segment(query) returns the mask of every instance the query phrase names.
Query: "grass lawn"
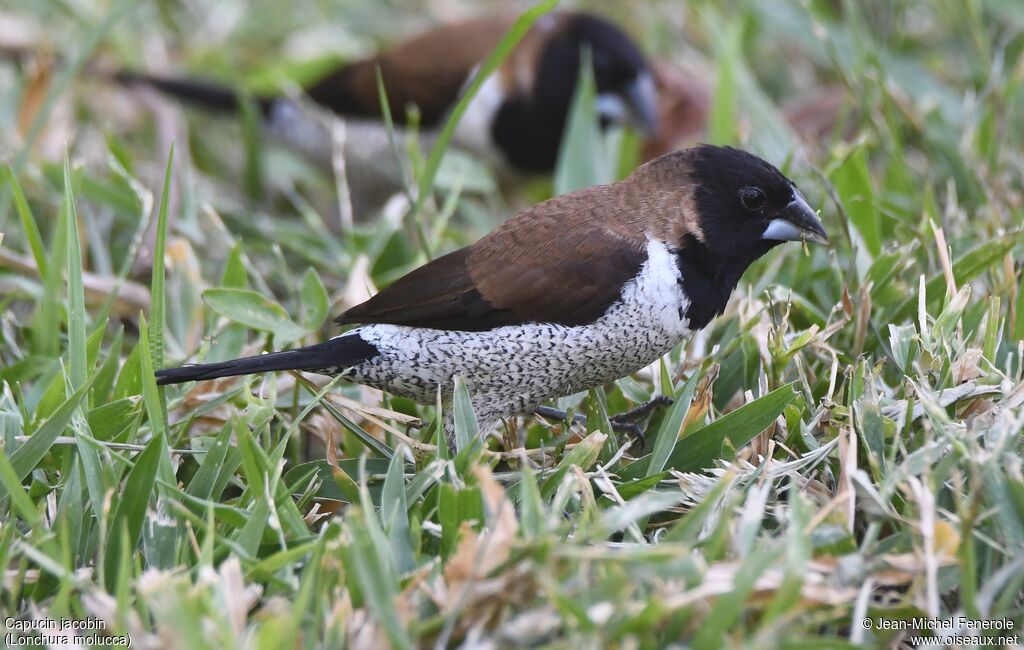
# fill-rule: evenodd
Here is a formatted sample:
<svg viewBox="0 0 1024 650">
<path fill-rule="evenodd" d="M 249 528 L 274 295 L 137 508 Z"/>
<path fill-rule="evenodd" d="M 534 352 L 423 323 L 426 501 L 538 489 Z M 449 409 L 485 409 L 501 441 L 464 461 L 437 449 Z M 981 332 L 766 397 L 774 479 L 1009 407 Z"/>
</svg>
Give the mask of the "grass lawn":
<svg viewBox="0 0 1024 650">
<path fill-rule="evenodd" d="M 1024 613 L 1024 4 L 1010 0 L 842 1 L 582 3 L 620 22 L 652 56 L 686 69 L 708 88 L 711 115 L 699 140 L 742 146 L 780 166 L 819 210 L 833 245 L 779 247 L 747 271 L 725 314 L 655 366 L 598 390 L 550 404 L 586 416 L 586 426 L 525 417 L 480 446 L 466 389 L 457 385 L 454 412 L 459 453 L 448 455 L 438 410 L 323 377 L 279 374 L 157 388 L 153 369 L 311 343 L 337 333 L 330 318 L 429 258 L 474 241 L 516 211 L 562 191 L 621 177 L 636 164 L 640 143 L 632 133 L 597 134 L 591 94 L 580 89 L 557 174 L 507 193 L 467 155 L 397 146 L 417 200 L 395 199 L 379 216 L 347 222 L 343 189 L 327 169 L 262 140 L 253 119 L 208 116 L 112 86 L 102 72 L 121 67 L 192 71 L 259 91 L 309 80 L 325 67 L 442 20 L 482 10 L 469 2 L 42 0 L 0 8 L 0 450 L 0 612 L 7 646 L 78 620 L 99 628 L 81 643 L 148 648 L 408 647 L 843 648 L 935 644 L 1020 643 Z M 632 437 L 612 433 L 608 418 L 661 395 L 674 398 Z M 822 111 L 826 119 L 811 137 L 806 124 Z"/>
</svg>

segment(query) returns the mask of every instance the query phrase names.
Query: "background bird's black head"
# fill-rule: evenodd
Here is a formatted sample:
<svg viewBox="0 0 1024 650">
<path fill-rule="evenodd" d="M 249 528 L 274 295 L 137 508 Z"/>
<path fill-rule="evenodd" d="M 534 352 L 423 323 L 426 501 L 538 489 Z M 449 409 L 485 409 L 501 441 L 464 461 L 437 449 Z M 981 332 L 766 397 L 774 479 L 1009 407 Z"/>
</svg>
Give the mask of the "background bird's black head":
<svg viewBox="0 0 1024 650">
<path fill-rule="evenodd" d="M 578 82 L 583 50 L 590 53 L 597 92 L 597 109 L 603 127 L 628 122 L 646 134 L 657 131 L 657 97 L 652 75 L 638 46 L 623 32 L 605 20 L 589 14 L 569 14 L 551 33 L 538 58 L 535 80 L 528 96 L 511 97 L 502 104 L 491 128 L 495 142 L 510 164 L 524 171 L 549 173 L 554 168 L 572 100 Z"/>
<path fill-rule="evenodd" d="M 569 16 L 563 29 L 551 39 L 541 55 L 534 93 L 538 101 L 558 105 L 567 113 L 577 80 L 583 50 L 589 51 L 598 95 L 598 110 L 604 127 L 614 123 L 629 122 L 646 132 L 655 128 L 656 98 L 653 82 L 647 63 L 638 46 L 621 30 L 606 20 L 590 14 L 574 14 Z"/>
<path fill-rule="evenodd" d="M 635 43 L 623 32 L 609 22 L 592 15 L 580 14 L 570 21 L 565 36 L 566 40 L 575 45 L 578 52 L 587 47 L 591 52 L 592 61 L 598 93 L 615 92 L 619 91 L 647 70 L 646 60 Z"/>
</svg>

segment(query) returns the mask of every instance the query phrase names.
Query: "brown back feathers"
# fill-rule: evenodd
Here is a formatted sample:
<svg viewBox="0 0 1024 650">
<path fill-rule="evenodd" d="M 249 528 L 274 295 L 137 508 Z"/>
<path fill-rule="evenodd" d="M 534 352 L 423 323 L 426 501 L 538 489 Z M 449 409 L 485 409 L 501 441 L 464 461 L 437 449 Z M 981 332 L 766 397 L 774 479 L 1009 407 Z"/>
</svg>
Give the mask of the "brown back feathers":
<svg viewBox="0 0 1024 650">
<path fill-rule="evenodd" d="M 518 215 L 474 244 L 437 259 L 403 277 L 371 299 L 349 310 L 336 320 L 340 323 L 383 323 L 456 330 L 484 330 L 506 325 L 540 321 L 576 326 L 599 318 L 620 295 L 623 285 L 637 275 L 646 258 L 648 236 L 674 247 L 682 246 L 687 234 L 700 238 L 692 203 L 685 152 L 658 158 L 617 184 L 592 187 L 546 201 Z"/>
</svg>

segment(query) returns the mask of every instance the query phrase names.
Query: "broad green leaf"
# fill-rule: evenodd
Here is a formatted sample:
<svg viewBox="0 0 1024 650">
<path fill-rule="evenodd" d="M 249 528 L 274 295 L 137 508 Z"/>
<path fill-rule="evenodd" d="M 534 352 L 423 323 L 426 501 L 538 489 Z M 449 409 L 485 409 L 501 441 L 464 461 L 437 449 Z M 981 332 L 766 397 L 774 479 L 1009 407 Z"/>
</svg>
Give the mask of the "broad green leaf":
<svg viewBox="0 0 1024 650">
<path fill-rule="evenodd" d="M 254 291 L 242 289 L 215 288 L 206 290 L 202 297 L 209 307 L 219 314 L 251 328 L 272 333 L 276 344 L 282 345 L 292 342 L 305 334 L 306 330 L 293 322 L 283 308 L 277 303 Z"/>
<path fill-rule="evenodd" d="M 129 397 L 109 402 L 90 410 L 86 416 L 92 436 L 101 441 L 114 441 L 118 435 L 130 426 L 136 424 L 142 411 L 141 401 L 135 397 Z"/>
<path fill-rule="evenodd" d="M 328 294 L 318 275 L 314 269 L 309 268 L 303 277 L 302 292 L 302 304 L 303 312 L 302 325 L 308 330 L 314 330 L 320 327 L 328 315 L 329 303 Z"/>
</svg>

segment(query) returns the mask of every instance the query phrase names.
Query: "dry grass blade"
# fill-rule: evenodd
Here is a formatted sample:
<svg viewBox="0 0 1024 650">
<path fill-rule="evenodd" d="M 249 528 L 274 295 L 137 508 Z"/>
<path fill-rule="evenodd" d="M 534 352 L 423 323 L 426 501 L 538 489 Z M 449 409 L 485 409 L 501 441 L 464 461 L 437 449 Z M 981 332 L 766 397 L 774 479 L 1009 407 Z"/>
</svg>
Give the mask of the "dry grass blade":
<svg viewBox="0 0 1024 650">
<path fill-rule="evenodd" d="M 113 308 L 118 315 L 125 317 L 134 317 L 141 311 L 148 312 L 150 304 L 150 294 L 147 287 L 132 281 L 119 282 L 115 277 L 82 271 L 82 279 L 87 305 L 91 307 L 101 307 L 111 296 L 115 297 Z M 30 277 L 39 277 L 39 272 L 34 261 L 30 256 L 22 255 L 8 249 L 0 249 L 0 268 L 10 270 Z"/>
</svg>

